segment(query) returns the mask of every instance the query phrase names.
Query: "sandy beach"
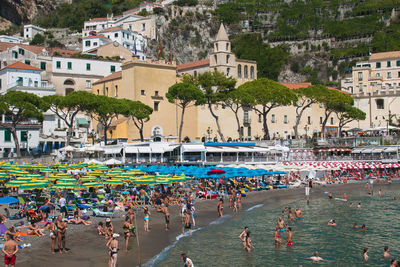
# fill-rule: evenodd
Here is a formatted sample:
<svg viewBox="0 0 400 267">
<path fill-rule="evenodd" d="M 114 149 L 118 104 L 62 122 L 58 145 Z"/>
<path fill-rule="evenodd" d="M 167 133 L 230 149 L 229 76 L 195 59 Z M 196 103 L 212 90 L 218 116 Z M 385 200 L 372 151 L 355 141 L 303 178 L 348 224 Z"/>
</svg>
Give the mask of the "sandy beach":
<svg viewBox="0 0 400 267">
<path fill-rule="evenodd" d="M 75 225 L 68 224 L 67 236 L 67 243 L 68 253 L 52 255 L 50 251 L 50 238 L 46 230 L 46 236 L 40 237 L 27 237 L 22 243 L 32 243 L 31 247 L 22 249 L 18 254 L 16 266 L 55 266 L 59 267 L 74 266 L 90 267 L 99 266 L 107 266 L 108 256 L 104 237 L 98 236 L 95 227 L 100 220 L 104 222 L 105 218 L 90 217 L 96 224 L 91 226 Z M 147 262 L 162 251 L 166 247 L 175 241 L 177 236 L 181 233 L 181 220 L 178 206 L 170 206 L 171 221 L 169 231 L 164 231 L 164 215 L 151 209 L 150 232 L 143 232 L 143 210 L 138 210 L 136 218 L 140 244 L 140 257 L 142 265 Z M 251 192 L 243 200 L 243 210 L 258 204 L 263 203 L 272 207 L 282 206 L 304 197 L 304 188 Z M 139 266 L 138 248 L 136 239 L 130 239 L 128 254 L 124 252 L 124 241 L 122 227 L 123 218 L 121 214 L 112 220 L 117 233 L 121 234 L 119 241 L 120 250 L 118 254 L 118 266 Z M 195 204 L 196 210 L 196 228 L 205 227 L 218 218 L 216 207 L 218 200 L 197 200 Z M 325 191 L 331 191 L 336 196 L 341 196 L 345 191 L 351 199 L 352 194 L 366 191 L 364 182 L 313 188 L 310 201 L 323 195 Z M 224 204 L 224 214 L 233 214 L 229 208 L 229 203 L 227 199 Z M 390 185 L 378 185 L 383 191 L 387 187 L 398 188 L 400 184 L 396 183 Z M 18 221 L 7 221 L 6 226 L 13 224 Z"/>
</svg>

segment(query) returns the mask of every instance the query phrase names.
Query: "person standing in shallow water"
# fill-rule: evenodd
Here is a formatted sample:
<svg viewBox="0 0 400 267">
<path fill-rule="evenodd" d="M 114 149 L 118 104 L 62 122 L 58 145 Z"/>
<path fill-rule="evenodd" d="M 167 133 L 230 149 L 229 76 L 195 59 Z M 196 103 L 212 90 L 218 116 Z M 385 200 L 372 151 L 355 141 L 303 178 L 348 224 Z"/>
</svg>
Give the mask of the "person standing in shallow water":
<svg viewBox="0 0 400 267">
<path fill-rule="evenodd" d="M 217 208 L 218 213 L 219 217 L 222 217 L 223 215 L 223 201 L 222 197 L 219 201 Z"/>
</svg>

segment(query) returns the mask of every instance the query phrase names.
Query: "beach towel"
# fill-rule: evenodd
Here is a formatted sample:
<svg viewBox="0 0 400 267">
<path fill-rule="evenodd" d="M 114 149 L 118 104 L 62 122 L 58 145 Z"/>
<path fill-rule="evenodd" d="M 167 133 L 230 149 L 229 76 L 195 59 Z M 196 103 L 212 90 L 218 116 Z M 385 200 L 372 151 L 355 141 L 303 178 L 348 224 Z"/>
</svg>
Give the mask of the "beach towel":
<svg viewBox="0 0 400 267">
<path fill-rule="evenodd" d="M 21 236 L 34 237 L 38 235 L 34 234 L 36 235 L 31 235 L 27 233 L 23 232 L 18 232 L 17 234 Z"/>
<path fill-rule="evenodd" d="M 0 235 L 3 235 L 8 229 L 4 224 L 0 224 Z"/>
</svg>

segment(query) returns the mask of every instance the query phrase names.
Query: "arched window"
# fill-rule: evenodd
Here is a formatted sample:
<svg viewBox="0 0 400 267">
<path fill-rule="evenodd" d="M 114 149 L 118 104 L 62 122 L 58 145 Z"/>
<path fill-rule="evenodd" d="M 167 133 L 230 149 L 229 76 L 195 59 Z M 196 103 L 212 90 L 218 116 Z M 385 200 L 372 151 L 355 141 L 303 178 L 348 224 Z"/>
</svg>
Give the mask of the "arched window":
<svg viewBox="0 0 400 267">
<path fill-rule="evenodd" d="M 254 66 L 251 66 L 250 69 L 250 78 L 253 79 L 254 79 L 255 75 L 254 77 Z"/>
<path fill-rule="evenodd" d="M 244 78 L 248 78 L 248 67 L 246 64 L 244 67 Z"/>
<path fill-rule="evenodd" d="M 230 63 L 229 62 L 229 60 L 230 56 L 228 54 L 226 57 L 226 64 Z"/>
<path fill-rule="evenodd" d="M 73 80 L 69 79 L 68 79 L 64 81 L 64 85 L 75 85 L 75 82 Z"/>
<path fill-rule="evenodd" d="M 242 67 L 240 63 L 238 66 L 238 73 L 237 71 L 238 78 L 241 78 L 242 76 Z"/>
</svg>

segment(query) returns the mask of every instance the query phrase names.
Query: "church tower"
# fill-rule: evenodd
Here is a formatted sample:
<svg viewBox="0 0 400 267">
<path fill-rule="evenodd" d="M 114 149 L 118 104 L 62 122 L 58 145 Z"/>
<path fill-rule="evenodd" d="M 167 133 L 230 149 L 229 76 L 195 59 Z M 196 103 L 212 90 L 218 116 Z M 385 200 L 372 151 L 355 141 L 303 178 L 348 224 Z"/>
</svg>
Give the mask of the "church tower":
<svg viewBox="0 0 400 267">
<path fill-rule="evenodd" d="M 210 56 L 210 70 L 212 71 L 216 70 L 220 72 L 224 73 L 228 76 L 234 76 L 236 72 L 235 61 L 235 55 L 231 51 L 231 44 L 225 29 L 224 25 L 221 23 L 216 39 L 214 43 L 214 52 Z"/>
</svg>

